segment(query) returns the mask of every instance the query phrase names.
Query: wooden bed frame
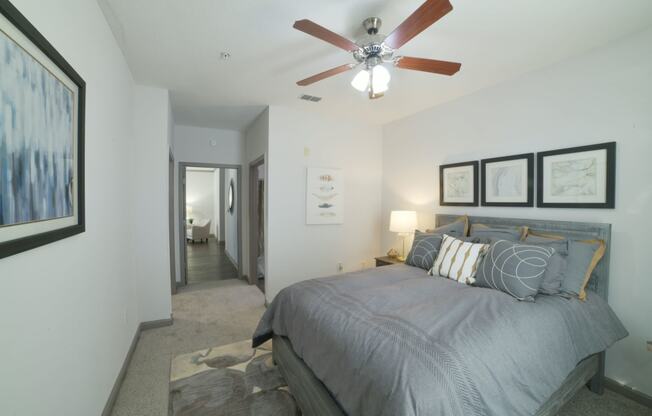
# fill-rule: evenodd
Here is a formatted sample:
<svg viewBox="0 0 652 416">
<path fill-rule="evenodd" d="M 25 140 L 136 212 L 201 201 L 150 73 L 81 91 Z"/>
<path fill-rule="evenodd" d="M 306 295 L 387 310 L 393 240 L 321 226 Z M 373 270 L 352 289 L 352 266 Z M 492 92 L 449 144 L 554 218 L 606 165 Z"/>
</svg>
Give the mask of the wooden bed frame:
<svg viewBox="0 0 652 416">
<path fill-rule="evenodd" d="M 325 416 L 342 416 L 346 414 L 327 389 L 293 349 L 289 339 L 279 336 L 273 336 L 273 357 L 303 413 L 308 416 L 314 415 Z M 609 265 L 611 224 L 537 220 L 485 217 L 468 217 L 470 224 L 484 224 L 496 227 L 528 226 L 530 230 L 566 236 L 575 239 L 593 239 L 598 238 L 604 240 L 607 248 L 604 256 L 596 268 L 588 285 L 589 289 L 601 296 L 604 300 L 608 300 Z M 569 375 L 562 384 L 538 410 L 535 416 L 555 416 L 563 406 L 586 384 L 595 394 L 603 394 L 604 385 L 605 351 L 584 358 Z M 436 227 L 452 223 L 458 219 L 460 215 L 436 215 Z"/>
</svg>

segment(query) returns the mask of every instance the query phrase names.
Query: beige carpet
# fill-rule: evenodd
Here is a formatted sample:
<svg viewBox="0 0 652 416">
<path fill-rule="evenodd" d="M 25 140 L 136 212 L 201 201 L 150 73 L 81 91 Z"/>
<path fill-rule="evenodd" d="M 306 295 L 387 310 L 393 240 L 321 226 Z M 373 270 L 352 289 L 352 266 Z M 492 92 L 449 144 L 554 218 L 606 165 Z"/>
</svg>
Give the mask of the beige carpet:
<svg viewBox="0 0 652 416">
<path fill-rule="evenodd" d="M 167 416 L 170 363 L 173 357 L 212 346 L 224 345 L 250 338 L 264 310 L 264 297 L 260 290 L 241 281 L 233 279 L 211 283 L 193 285 L 172 297 L 174 322 L 172 326 L 144 331 L 136 349 L 117 399 L 112 415 L 117 416 Z"/>
<path fill-rule="evenodd" d="M 116 416 L 164 416 L 168 414 L 168 395 L 171 359 L 181 354 L 249 339 L 264 309 L 264 297 L 256 287 L 237 280 L 227 280 L 215 283 L 194 285 L 173 297 L 174 325 L 167 327 L 144 331 L 135 352 L 112 414 Z M 559 414 L 563 416 L 652 416 L 652 410 L 608 390 L 600 397 L 583 388 Z"/>
</svg>

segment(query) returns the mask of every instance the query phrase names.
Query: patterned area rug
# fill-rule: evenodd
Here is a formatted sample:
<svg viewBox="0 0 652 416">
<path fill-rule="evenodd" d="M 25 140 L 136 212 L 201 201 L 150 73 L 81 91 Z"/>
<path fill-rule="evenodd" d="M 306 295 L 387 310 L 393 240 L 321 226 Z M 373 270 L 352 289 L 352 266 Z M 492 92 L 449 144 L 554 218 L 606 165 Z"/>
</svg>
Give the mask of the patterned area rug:
<svg viewBox="0 0 652 416">
<path fill-rule="evenodd" d="M 180 355 L 174 358 L 171 363 L 169 416 L 216 416 L 220 415 L 237 416 L 300 416 L 301 413 L 283 378 L 272 360 L 271 341 L 255 349 L 251 349 L 251 341 L 247 340 L 223 346 L 202 350 L 192 353 Z"/>
</svg>

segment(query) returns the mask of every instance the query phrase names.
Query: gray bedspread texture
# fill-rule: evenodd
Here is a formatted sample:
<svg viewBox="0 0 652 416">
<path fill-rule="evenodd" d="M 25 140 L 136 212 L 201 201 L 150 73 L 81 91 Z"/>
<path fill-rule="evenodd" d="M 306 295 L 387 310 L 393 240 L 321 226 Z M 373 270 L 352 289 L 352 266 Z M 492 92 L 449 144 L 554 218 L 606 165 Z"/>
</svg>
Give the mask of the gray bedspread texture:
<svg viewBox="0 0 652 416">
<path fill-rule="evenodd" d="M 288 337 L 295 351 L 327 388 L 348 415 L 494 415 L 501 416 L 534 414 L 582 359 L 607 348 L 628 335 L 626 330 L 608 305 L 596 294 L 589 292 L 586 302 L 557 296 L 537 296 L 535 302 L 521 302 L 500 291 L 468 286 L 446 278 L 428 276 L 423 269 L 400 264 L 300 282 L 282 290 L 267 309 L 254 334 L 253 343 L 257 346 L 275 334 Z"/>
</svg>

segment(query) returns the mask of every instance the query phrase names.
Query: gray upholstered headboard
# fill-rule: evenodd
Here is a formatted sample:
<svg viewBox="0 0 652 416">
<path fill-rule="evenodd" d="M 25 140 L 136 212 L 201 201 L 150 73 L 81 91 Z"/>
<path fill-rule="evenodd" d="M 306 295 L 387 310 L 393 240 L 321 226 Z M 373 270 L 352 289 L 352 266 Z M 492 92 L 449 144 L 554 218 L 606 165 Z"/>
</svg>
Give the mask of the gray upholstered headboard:
<svg viewBox="0 0 652 416">
<path fill-rule="evenodd" d="M 478 223 L 489 225 L 496 227 L 528 226 L 530 230 L 557 234 L 566 236 L 573 239 L 602 239 L 606 244 L 606 251 L 604 256 L 594 271 L 591 279 L 588 285 L 589 289 L 599 294 L 604 300 L 608 300 L 610 246 L 611 224 L 599 223 L 571 222 L 564 221 L 524 219 L 489 217 L 468 216 L 470 225 Z M 436 214 L 436 227 L 451 223 L 458 219 L 461 215 Z"/>
</svg>

